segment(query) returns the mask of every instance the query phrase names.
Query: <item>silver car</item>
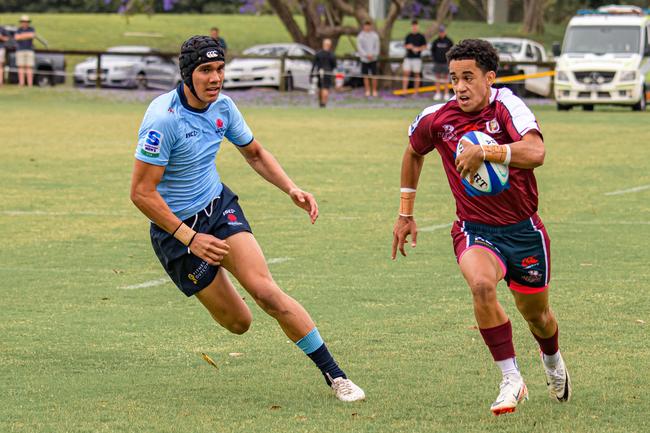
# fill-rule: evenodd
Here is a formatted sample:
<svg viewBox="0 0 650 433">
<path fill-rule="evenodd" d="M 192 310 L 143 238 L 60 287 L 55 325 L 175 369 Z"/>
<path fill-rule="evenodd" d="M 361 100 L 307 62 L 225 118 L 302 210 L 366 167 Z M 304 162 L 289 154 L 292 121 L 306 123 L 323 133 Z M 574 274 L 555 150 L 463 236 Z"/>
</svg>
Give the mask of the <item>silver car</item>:
<svg viewBox="0 0 650 433">
<path fill-rule="evenodd" d="M 260 56 L 260 58 L 236 58 L 226 63 L 224 83 L 223 88 L 236 88 L 265 86 L 280 88 L 281 61 L 279 59 L 265 58 L 263 57 L 280 57 L 284 55 L 293 56 L 304 56 L 313 57 L 316 51 L 304 45 L 295 43 L 278 43 L 253 46 L 245 50 L 241 53 L 248 56 Z M 285 84 L 287 89 L 297 88 L 306 90 L 310 88 L 310 74 L 313 61 L 305 59 L 286 59 L 285 64 Z"/>
<path fill-rule="evenodd" d="M 167 57 L 161 56 L 159 52 L 152 48 L 144 46 L 118 46 L 107 49 L 107 53 L 117 53 L 101 55 L 101 64 L 100 79 L 102 87 L 136 88 L 141 89 L 153 88 L 166 90 L 172 88 L 181 82 L 180 72 L 177 64 Z M 97 78 L 97 57 L 91 57 L 76 65 L 74 72 L 74 84 L 78 86 L 95 86 Z M 118 53 L 134 53 L 134 55 L 124 55 Z"/>
</svg>

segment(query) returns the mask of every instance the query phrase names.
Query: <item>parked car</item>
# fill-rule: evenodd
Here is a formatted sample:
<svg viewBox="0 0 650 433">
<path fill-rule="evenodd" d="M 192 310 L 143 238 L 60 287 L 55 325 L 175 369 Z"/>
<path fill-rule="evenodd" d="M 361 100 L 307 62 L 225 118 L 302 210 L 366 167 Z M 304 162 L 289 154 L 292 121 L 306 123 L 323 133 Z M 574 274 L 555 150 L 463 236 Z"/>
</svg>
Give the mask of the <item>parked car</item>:
<svg viewBox="0 0 650 433">
<path fill-rule="evenodd" d="M 499 53 L 499 59 L 503 62 L 507 61 L 514 62 L 548 62 L 549 60 L 542 44 L 536 42 L 528 39 L 516 38 L 494 37 L 496 38 L 483 38 L 494 46 Z M 551 83 L 552 77 L 546 77 L 525 79 L 522 86 L 514 83 L 513 90 L 521 96 L 527 92 L 540 96 L 547 97 L 551 94 Z M 515 66 L 505 67 L 500 67 L 499 76 L 503 76 L 523 74 L 530 74 L 552 70 L 550 67 L 522 63 Z M 512 87 L 508 83 L 506 87 Z"/>
<path fill-rule="evenodd" d="M 52 86 L 56 84 L 63 84 L 65 81 L 65 71 L 66 65 L 64 55 L 56 53 L 45 53 L 35 52 L 34 80 L 34 84 L 41 86 Z M 14 84 L 18 83 L 18 77 L 15 59 L 15 41 L 13 37 L 17 29 L 15 26 L 2 26 L 11 39 L 4 44 L 8 52 L 8 61 L 5 65 L 8 75 L 8 82 Z M 36 39 L 40 41 L 47 48 L 47 42 L 37 35 Z"/>
<path fill-rule="evenodd" d="M 582 10 L 570 20 L 565 32 L 564 41 L 561 51 L 559 46 L 554 46 L 554 54 L 558 56 L 556 70 L 554 91 L 558 110 L 568 110 L 575 106 L 582 106 L 583 110 L 592 111 L 595 105 L 616 105 L 629 107 L 635 111 L 646 111 L 646 93 L 650 88 L 649 76 L 650 68 L 650 15 L 648 11 L 634 6 L 618 5 L 601 6 L 595 10 Z"/>
<path fill-rule="evenodd" d="M 116 53 L 101 55 L 101 68 L 100 75 L 101 85 L 106 87 L 133 88 L 143 89 L 154 88 L 166 90 L 174 87 L 182 81 L 177 64 L 171 59 L 161 55 L 157 50 L 144 46 L 117 46 L 106 49 L 106 53 Z M 76 66 L 74 72 L 74 84 L 78 86 L 95 86 L 97 77 L 97 57 L 90 57 Z M 133 55 L 119 53 L 135 53 Z"/>
<path fill-rule="evenodd" d="M 339 62 L 339 69 L 344 75 L 344 85 L 352 87 L 359 87 L 363 85 L 363 80 L 361 76 L 361 63 L 357 52 L 353 54 L 357 59 L 344 59 Z M 406 53 L 403 40 L 393 40 L 389 42 L 389 57 L 392 58 L 402 59 Z M 394 72 L 398 70 L 401 65 L 401 59 L 400 61 L 391 63 L 391 70 Z"/>
<path fill-rule="evenodd" d="M 264 58 L 265 56 L 280 57 L 285 55 L 292 56 L 306 56 L 313 57 L 316 51 L 304 45 L 295 43 L 278 43 L 274 44 L 257 45 L 244 50 L 242 54 L 249 56 L 260 56 L 260 58 L 236 58 L 226 64 L 225 71 L 224 88 L 236 88 L 266 86 L 279 88 L 281 83 L 280 79 L 281 59 Z M 312 66 L 312 60 L 288 59 L 285 62 L 285 84 L 287 91 L 294 88 L 308 90 L 310 86 L 310 74 Z"/>
</svg>

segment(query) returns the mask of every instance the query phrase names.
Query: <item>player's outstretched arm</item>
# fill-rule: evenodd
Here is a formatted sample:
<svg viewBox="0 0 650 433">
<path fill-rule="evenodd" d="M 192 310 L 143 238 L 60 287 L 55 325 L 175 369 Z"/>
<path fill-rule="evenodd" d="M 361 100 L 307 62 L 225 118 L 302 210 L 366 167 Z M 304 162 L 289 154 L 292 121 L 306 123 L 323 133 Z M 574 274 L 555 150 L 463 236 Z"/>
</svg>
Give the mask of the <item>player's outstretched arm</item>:
<svg viewBox="0 0 650 433">
<path fill-rule="evenodd" d="M 296 186 L 271 153 L 266 150 L 255 138 L 249 145 L 242 147 L 237 147 L 251 167 L 266 180 L 288 194 L 294 203 L 308 213 L 312 224 L 318 219 L 318 206 L 316 201 L 312 194 L 303 190 Z"/>
<path fill-rule="evenodd" d="M 191 252 L 212 265 L 218 265 L 229 250 L 229 246 L 225 241 L 208 234 L 198 233 L 188 226 L 175 216 L 156 188 L 162 178 L 165 167 L 149 164 L 136 159 L 132 175 L 131 190 L 130 196 L 132 201 L 141 212 L 157 225 L 169 233 L 189 248 Z"/>
<path fill-rule="evenodd" d="M 400 209 L 398 217 L 394 225 L 392 251 L 391 258 L 395 260 L 398 248 L 403 257 L 407 255 L 404 246 L 408 241 L 408 235 L 412 237 L 410 246 L 415 247 L 417 242 L 417 226 L 413 216 L 414 211 L 415 193 L 424 161 L 424 157 L 415 152 L 408 144 L 403 157 L 401 171 Z"/>
</svg>

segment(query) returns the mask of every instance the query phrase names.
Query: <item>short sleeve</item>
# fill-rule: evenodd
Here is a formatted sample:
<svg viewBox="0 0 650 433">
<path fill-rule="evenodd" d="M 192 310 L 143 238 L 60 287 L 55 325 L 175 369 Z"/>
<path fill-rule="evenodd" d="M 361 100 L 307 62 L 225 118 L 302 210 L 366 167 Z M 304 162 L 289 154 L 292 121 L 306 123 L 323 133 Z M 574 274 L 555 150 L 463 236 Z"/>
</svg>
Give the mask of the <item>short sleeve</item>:
<svg viewBox="0 0 650 433">
<path fill-rule="evenodd" d="M 144 117 L 138 133 L 138 142 L 135 154 L 136 159 L 153 165 L 164 166 L 168 164 L 170 153 L 177 139 L 174 126 L 175 122 L 174 117 L 170 114 L 166 113 L 161 117 L 148 110 Z"/>
<path fill-rule="evenodd" d="M 228 99 L 229 107 L 229 120 L 225 136 L 229 141 L 238 146 L 245 146 L 251 143 L 254 139 L 252 132 L 246 123 L 242 115 L 232 100 Z"/>
<path fill-rule="evenodd" d="M 433 135 L 435 118 L 438 111 L 445 104 L 438 104 L 427 108 L 418 115 L 409 127 L 409 141 L 412 148 L 415 152 L 421 155 L 427 154 L 435 148 L 435 143 Z"/>
<path fill-rule="evenodd" d="M 541 134 L 540 128 L 534 115 L 521 99 L 514 95 L 507 95 L 501 102 L 504 109 L 501 114 L 506 117 L 503 122 L 510 137 L 515 141 L 519 141 L 528 131 L 535 130 Z"/>
</svg>

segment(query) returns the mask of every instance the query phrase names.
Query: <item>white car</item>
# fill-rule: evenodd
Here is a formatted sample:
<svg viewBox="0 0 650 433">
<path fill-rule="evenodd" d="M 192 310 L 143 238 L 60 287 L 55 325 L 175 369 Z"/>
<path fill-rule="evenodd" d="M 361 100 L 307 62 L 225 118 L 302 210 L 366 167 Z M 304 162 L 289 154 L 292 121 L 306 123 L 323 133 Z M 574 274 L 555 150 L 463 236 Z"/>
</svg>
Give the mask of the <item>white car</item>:
<svg viewBox="0 0 650 433">
<path fill-rule="evenodd" d="M 166 90 L 174 87 L 182 81 L 178 65 L 172 60 L 161 55 L 154 49 L 144 46 L 118 46 L 107 49 L 107 53 L 117 53 L 101 55 L 101 71 L 100 75 L 101 85 L 107 87 L 136 88 L 141 89 L 154 88 Z M 90 57 L 76 66 L 74 72 L 74 84 L 78 86 L 95 86 L 97 77 L 97 57 Z M 134 53 L 134 55 L 123 55 L 118 53 Z"/>
<path fill-rule="evenodd" d="M 524 62 L 548 62 L 549 60 L 542 44 L 528 39 L 518 38 L 494 37 L 496 38 L 483 38 L 494 46 L 499 53 L 499 61 Z M 524 84 L 525 90 L 538 96 L 548 97 L 551 92 L 551 76 L 525 79 Z M 514 69 L 508 72 L 509 75 L 522 74 L 532 74 L 540 72 L 550 71 L 551 67 L 522 63 L 517 65 Z M 503 76 L 503 74 L 498 74 L 498 76 Z"/>
<path fill-rule="evenodd" d="M 236 58 L 226 63 L 224 83 L 223 88 L 236 88 L 266 86 L 280 88 L 281 60 L 263 57 L 300 56 L 314 57 L 315 53 L 313 49 L 304 45 L 295 43 L 278 43 L 276 44 L 257 45 L 244 50 L 242 54 L 249 56 L 261 56 L 257 58 Z M 285 59 L 285 85 L 288 90 L 295 88 L 308 90 L 310 86 L 310 74 L 312 66 L 312 60 L 292 59 Z"/>
</svg>

